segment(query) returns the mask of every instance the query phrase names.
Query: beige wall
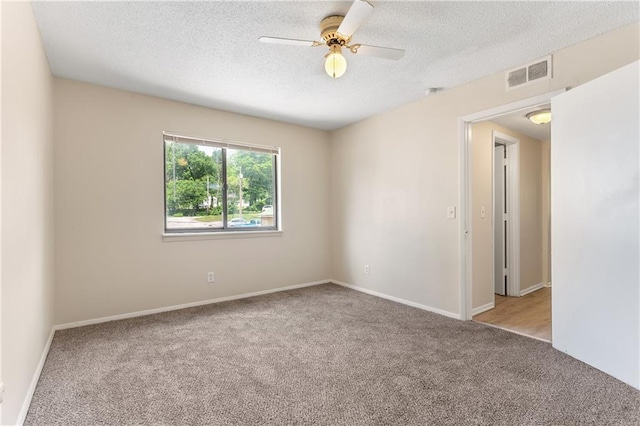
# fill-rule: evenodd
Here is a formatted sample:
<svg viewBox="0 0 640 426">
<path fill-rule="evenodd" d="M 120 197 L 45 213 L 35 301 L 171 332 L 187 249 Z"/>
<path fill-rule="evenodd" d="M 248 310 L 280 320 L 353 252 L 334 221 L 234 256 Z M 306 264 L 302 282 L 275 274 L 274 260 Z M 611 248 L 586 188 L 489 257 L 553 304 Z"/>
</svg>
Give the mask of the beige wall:
<svg viewBox="0 0 640 426">
<path fill-rule="evenodd" d="M 471 208 L 473 256 L 472 261 L 473 284 L 472 305 L 474 309 L 494 301 L 493 265 L 493 220 L 492 176 L 493 148 L 492 132 L 496 131 L 518 139 L 519 143 L 520 229 L 520 292 L 541 283 L 543 279 L 543 271 L 542 184 L 542 142 L 489 121 L 485 121 L 472 125 L 471 155 L 472 169 L 472 204 Z M 480 210 L 483 205 L 486 210 L 485 218 L 481 218 Z"/>
<path fill-rule="evenodd" d="M 2 210 L 1 216 L 2 278 L 2 378 L 6 387 L 2 409 L 2 424 L 14 424 L 25 412 L 21 410 L 52 327 L 53 293 L 53 186 L 52 79 L 29 2 L 2 2 L 2 117 L 1 178 Z"/>
<path fill-rule="evenodd" d="M 328 204 L 329 144 L 326 132 L 161 99 L 62 79 L 55 79 L 55 150 L 56 295 L 56 323 L 65 323 L 258 291 L 322 280 L 330 279 L 330 264 L 328 230 Z M 163 242 L 163 131 L 206 137 L 214 137 L 281 147 L 283 235 L 278 237 Z M 206 284 L 207 271 L 216 272 L 216 284 Z"/>
<path fill-rule="evenodd" d="M 376 116 L 333 132 L 331 156 L 332 166 L 332 243 L 333 275 L 336 280 L 459 315 L 459 253 L 459 220 L 446 219 L 447 206 L 459 205 L 459 161 L 458 118 L 470 114 L 557 89 L 575 86 L 637 60 L 639 55 L 638 24 L 634 24 L 554 53 L 553 79 L 508 92 L 504 91 L 504 74 L 499 73 Z M 371 265 L 371 275 L 364 275 L 363 267 L 366 262 Z"/>
<path fill-rule="evenodd" d="M 542 253 L 542 218 L 541 214 L 542 206 L 542 181 L 541 142 L 537 140 L 513 132 L 509 133 L 508 129 L 503 128 L 501 131 L 515 137 L 520 140 L 520 274 L 520 292 L 524 291 L 543 282 Z"/>
<path fill-rule="evenodd" d="M 493 238 L 493 219 L 492 170 L 493 154 L 492 131 L 497 126 L 493 123 L 487 121 L 474 124 L 471 129 L 471 141 L 470 148 L 472 179 L 472 186 L 471 190 L 472 198 L 470 212 L 472 231 L 472 307 L 476 308 L 494 302 L 494 293 L 493 276 L 494 260 L 492 244 Z M 485 218 L 481 217 L 481 207 L 485 207 Z"/>
</svg>

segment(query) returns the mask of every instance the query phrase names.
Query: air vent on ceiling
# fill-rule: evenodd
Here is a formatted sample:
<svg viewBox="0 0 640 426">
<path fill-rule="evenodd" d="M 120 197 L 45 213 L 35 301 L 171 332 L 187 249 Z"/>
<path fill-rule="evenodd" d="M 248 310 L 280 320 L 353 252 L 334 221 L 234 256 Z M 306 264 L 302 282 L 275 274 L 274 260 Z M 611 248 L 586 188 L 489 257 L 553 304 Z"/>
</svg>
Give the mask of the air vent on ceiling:
<svg viewBox="0 0 640 426">
<path fill-rule="evenodd" d="M 525 65 L 506 71 L 505 76 L 505 86 L 507 91 L 527 85 L 538 81 L 547 80 L 552 77 L 552 56 L 547 56 L 547 57 L 537 60 Z"/>
</svg>

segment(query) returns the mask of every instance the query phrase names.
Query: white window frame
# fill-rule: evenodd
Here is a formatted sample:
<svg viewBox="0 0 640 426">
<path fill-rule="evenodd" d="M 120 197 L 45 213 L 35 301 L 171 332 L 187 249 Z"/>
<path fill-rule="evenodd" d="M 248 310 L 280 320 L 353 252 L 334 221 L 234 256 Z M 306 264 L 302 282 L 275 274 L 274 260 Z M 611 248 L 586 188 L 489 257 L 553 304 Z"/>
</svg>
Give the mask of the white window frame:
<svg viewBox="0 0 640 426">
<path fill-rule="evenodd" d="M 280 147 L 253 144 L 242 142 L 180 135 L 172 132 L 163 132 L 163 204 L 164 210 L 163 215 L 164 237 L 179 241 L 193 239 L 190 237 L 217 237 L 222 236 L 227 237 L 268 236 L 281 234 L 280 203 Z M 223 228 L 209 228 L 205 227 L 199 228 L 171 229 L 167 228 L 167 218 L 166 159 L 166 142 L 170 142 L 219 148 L 223 149 L 222 162 L 222 172 L 224 176 L 223 203 Z M 227 158 L 226 149 L 232 149 L 272 154 L 274 166 L 274 188 L 273 205 L 274 225 L 267 227 L 258 226 L 254 227 L 228 227 L 227 200 L 227 185 L 226 166 Z"/>
</svg>

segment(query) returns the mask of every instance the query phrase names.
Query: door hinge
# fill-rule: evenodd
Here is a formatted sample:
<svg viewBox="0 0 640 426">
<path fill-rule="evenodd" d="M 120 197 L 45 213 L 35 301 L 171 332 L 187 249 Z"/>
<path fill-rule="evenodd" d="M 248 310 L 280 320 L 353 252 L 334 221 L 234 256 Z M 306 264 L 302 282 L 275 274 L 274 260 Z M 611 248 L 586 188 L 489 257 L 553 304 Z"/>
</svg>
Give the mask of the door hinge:
<svg viewBox="0 0 640 426">
<path fill-rule="evenodd" d="M 508 165 L 508 161 L 505 157 L 505 159 L 503 159 L 503 166 L 507 166 Z"/>
</svg>

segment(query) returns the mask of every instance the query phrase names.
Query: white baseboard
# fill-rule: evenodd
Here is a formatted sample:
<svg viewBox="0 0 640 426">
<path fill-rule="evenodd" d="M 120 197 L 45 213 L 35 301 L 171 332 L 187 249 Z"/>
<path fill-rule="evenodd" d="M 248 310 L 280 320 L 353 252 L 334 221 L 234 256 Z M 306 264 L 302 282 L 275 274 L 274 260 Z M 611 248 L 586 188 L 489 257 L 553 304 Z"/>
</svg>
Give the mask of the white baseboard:
<svg viewBox="0 0 640 426">
<path fill-rule="evenodd" d="M 552 287 L 552 283 L 550 282 L 546 283 L 545 282 L 544 287 L 550 288 Z"/>
<path fill-rule="evenodd" d="M 53 327 L 46 343 L 40 360 L 28 389 L 16 422 L 16 425 L 22 426 L 26 418 L 30 405 L 32 399 L 49 351 L 54 335 L 55 331 Z"/>
<path fill-rule="evenodd" d="M 472 316 L 474 316 L 494 308 L 495 306 L 495 302 L 491 302 L 486 304 L 472 309 Z"/>
<path fill-rule="evenodd" d="M 403 299 L 388 295 L 364 288 L 352 285 L 332 279 L 330 282 L 347 288 L 392 301 L 413 307 L 448 317 L 460 320 L 460 315 L 458 314 L 425 305 L 420 304 Z"/>
<path fill-rule="evenodd" d="M 540 289 L 544 287 L 544 283 L 540 282 L 541 283 L 536 284 L 525 289 L 520 291 L 520 296 L 523 296 L 527 294 L 531 293 Z"/>
<path fill-rule="evenodd" d="M 311 282 L 289 286 L 230 296 L 170 306 L 110 316 L 56 325 L 52 328 L 55 330 L 60 330 L 96 324 L 118 320 L 177 310 L 228 301 L 241 299 L 301 288 L 330 283 L 332 281 L 328 279 L 319 281 Z"/>
</svg>

